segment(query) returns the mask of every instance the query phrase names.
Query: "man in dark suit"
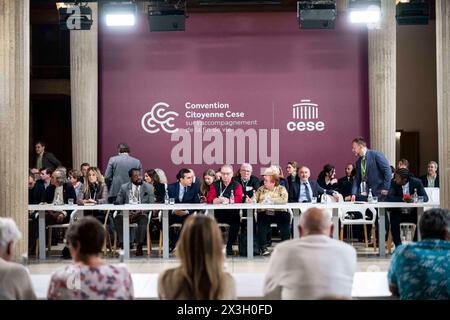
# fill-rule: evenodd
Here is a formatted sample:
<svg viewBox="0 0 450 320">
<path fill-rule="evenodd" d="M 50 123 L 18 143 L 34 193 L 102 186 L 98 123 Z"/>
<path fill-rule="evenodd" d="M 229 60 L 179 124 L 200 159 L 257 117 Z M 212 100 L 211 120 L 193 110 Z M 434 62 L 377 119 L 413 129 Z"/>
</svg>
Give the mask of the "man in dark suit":
<svg viewBox="0 0 450 320">
<path fill-rule="evenodd" d="M 389 190 L 391 179 L 391 171 L 390 166 L 385 156 L 380 152 L 373 150 L 368 150 L 366 142 L 361 136 L 352 140 L 352 151 L 359 157 L 355 165 L 355 178 L 353 182 L 351 200 L 354 201 L 357 199 L 366 200 L 370 188 L 373 196 L 379 197 L 380 201 L 385 200 Z M 361 182 L 365 182 L 368 190 L 361 190 Z"/>
<path fill-rule="evenodd" d="M 292 185 L 293 189 L 291 199 L 290 197 L 289 202 L 311 202 L 313 197 L 323 196 L 325 193 L 332 196 L 337 200 L 339 200 L 339 195 L 336 191 L 332 190 L 326 190 L 319 186 L 316 180 L 309 180 L 310 176 L 310 172 L 309 167 L 303 166 L 298 169 L 298 175 L 295 183 Z"/>
<path fill-rule="evenodd" d="M 51 153 L 45 151 L 45 143 L 44 143 L 40 141 L 35 144 L 36 157 L 35 160 L 35 167 L 39 169 L 43 168 L 47 168 L 53 171 L 58 167 L 61 166 L 61 162 Z"/>
<path fill-rule="evenodd" d="M 28 183 L 28 204 L 39 204 L 45 201 L 45 189 L 43 185 L 44 184 L 36 183 L 35 176 L 34 174 L 30 173 Z M 29 253 L 34 254 L 36 241 L 38 237 L 38 211 L 29 211 L 29 238 L 28 243 Z"/>
<path fill-rule="evenodd" d="M 167 191 L 170 198 L 174 198 L 176 203 L 200 203 L 199 190 L 199 183 L 193 183 L 193 175 L 190 169 L 181 169 L 176 176 L 177 182 L 168 185 Z M 169 226 L 170 226 L 176 223 L 183 225 L 186 218 L 194 211 L 184 210 L 174 210 L 169 216 Z M 175 248 L 178 237 L 178 232 L 172 227 L 169 232 L 169 249 L 171 252 Z"/>
<path fill-rule="evenodd" d="M 235 177 L 233 177 L 233 180 L 241 184 L 243 191 L 243 197 L 242 202 L 245 203 L 247 197 L 251 199 L 253 195 L 258 189 L 260 187 L 260 183 L 257 177 L 253 175 L 252 174 L 252 167 L 250 163 L 243 163 L 240 168 L 239 175 Z"/>
<path fill-rule="evenodd" d="M 68 204 L 68 199 L 73 199 L 74 203 L 76 200 L 76 194 L 74 189 L 71 183 L 67 182 L 66 176 L 63 172 L 59 170 L 55 170 L 52 174 L 50 187 L 49 185 L 45 191 L 45 203 L 52 203 L 61 205 L 64 204 Z M 47 211 L 46 214 L 46 225 L 60 224 L 69 222 L 70 216 L 71 211 Z"/>
<path fill-rule="evenodd" d="M 420 177 L 420 179 L 424 187 L 434 187 L 439 188 L 439 174 L 437 173 L 438 165 L 435 161 L 430 161 L 427 166 L 427 174 Z"/>
<path fill-rule="evenodd" d="M 412 177 L 408 170 L 404 168 L 402 168 L 395 171 L 393 183 L 391 184 L 388 196 L 388 201 L 393 202 L 402 202 L 405 194 L 408 194 L 412 197 L 416 191 L 417 195 L 423 197 L 423 202 L 428 202 L 429 199 L 422 183 L 419 179 Z M 402 244 L 400 234 L 400 222 L 411 222 L 417 224 L 417 208 L 406 208 L 402 209 L 396 208 L 388 209 L 390 214 L 390 227 L 394 244 L 397 247 Z M 389 231 L 389 222 L 386 226 Z"/>
<path fill-rule="evenodd" d="M 131 168 L 128 173 L 130 181 L 122 185 L 116 197 L 115 204 L 127 204 L 131 202 L 136 203 L 147 204 L 155 202 L 154 190 L 153 186 L 143 181 L 140 168 Z M 136 244 L 137 242 L 136 256 L 142 256 L 143 252 L 142 247 L 145 242 L 148 220 L 148 213 L 140 210 L 129 210 L 129 217 L 130 223 L 136 223 L 138 226 L 136 232 Z M 121 211 L 114 219 L 114 223 L 118 234 L 119 247 L 122 243 L 123 239 L 123 215 Z"/>
<path fill-rule="evenodd" d="M 350 163 L 346 165 L 345 170 L 345 176 L 339 179 L 338 180 L 338 190 L 342 195 L 345 201 L 350 201 L 351 199 L 353 183 L 355 172 L 354 167 L 352 163 Z"/>
</svg>

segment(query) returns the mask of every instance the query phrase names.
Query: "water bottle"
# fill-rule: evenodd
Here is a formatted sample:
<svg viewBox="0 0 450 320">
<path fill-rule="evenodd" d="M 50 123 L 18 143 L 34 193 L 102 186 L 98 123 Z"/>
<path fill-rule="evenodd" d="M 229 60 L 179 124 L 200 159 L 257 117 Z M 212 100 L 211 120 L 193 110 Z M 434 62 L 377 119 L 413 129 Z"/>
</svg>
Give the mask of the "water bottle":
<svg viewBox="0 0 450 320">
<path fill-rule="evenodd" d="M 230 201 L 230 204 L 234 204 L 235 202 L 234 192 L 235 191 L 231 190 L 230 199 L 229 197 Z"/>
<path fill-rule="evenodd" d="M 168 193 L 166 190 L 164 200 L 164 204 L 169 204 L 169 198 Z"/>
<path fill-rule="evenodd" d="M 413 197 L 413 202 L 416 203 L 418 202 L 418 197 L 417 190 L 415 187 Z"/>
<path fill-rule="evenodd" d="M 255 190 L 253 190 L 252 199 L 251 197 L 252 203 L 256 204 L 257 203 Z"/>
<path fill-rule="evenodd" d="M 373 195 L 371 189 L 369 189 L 368 196 L 368 202 L 371 203 L 373 202 Z"/>
<path fill-rule="evenodd" d="M 321 202 L 322 204 L 326 204 L 326 198 L 325 193 L 321 195 Z"/>
</svg>

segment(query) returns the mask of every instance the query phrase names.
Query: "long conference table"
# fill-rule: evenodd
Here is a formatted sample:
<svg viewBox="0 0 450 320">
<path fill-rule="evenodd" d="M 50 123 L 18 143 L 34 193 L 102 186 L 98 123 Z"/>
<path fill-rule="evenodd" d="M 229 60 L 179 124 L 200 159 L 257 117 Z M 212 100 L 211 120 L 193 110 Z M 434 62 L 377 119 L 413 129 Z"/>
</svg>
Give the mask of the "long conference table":
<svg viewBox="0 0 450 320">
<path fill-rule="evenodd" d="M 301 203 L 273 204 L 256 204 L 252 203 L 228 204 L 136 204 L 115 205 L 111 204 L 85 206 L 75 205 L 56 205 L 50 204 L 28 205 L 29 211 L 39 211 L 39 260 L 46 260 L 45 211 L 66 211 L 75 210 L 79 211 L 94 210 L 102 210 L 111 212 L 120 210 L 123 214 L 123 256 L 127 261 L 130 257 L 129 211 L 134 210 L 150 211 L 151 210 L 162 211 L 163 241 L 163 259 L 169 259 L 169 214 L 174 210 L 206 210 L 208 215 L 214 215 L 214 210 L 229 209 L 233 209 L 242 210 L 243 216 L 247 216 L 247 259 L 253 259 L 253 238 L 254 210 L 261 209 L 292 210 L 293 216 L 293 225 L 294 239 L 299 237 L 297 226 L 301 212 L 305 212 L 308 209 L 314 207 L 327 209 L 332 211 L 332 218 L 334 226 L 334 231 L 333 238 L 339 239 L 339 210 L 345 210 L 360 211 L 365 210 L 370 207 L 378 210 L 378 225 L 379 257 L 386 257 L 385 244 L 385 236 L 386 208 L 417 208 L 418 220 L 426 207 L 439 207 L 439 203 L 431 202 L 414 203 L 396 202 L 379 202 L 375 203 L 359 202 L 333 202 L 329 203 Z M 420 240 L 420 233 L 418 230 L 418 239 Z"/>
</svg>

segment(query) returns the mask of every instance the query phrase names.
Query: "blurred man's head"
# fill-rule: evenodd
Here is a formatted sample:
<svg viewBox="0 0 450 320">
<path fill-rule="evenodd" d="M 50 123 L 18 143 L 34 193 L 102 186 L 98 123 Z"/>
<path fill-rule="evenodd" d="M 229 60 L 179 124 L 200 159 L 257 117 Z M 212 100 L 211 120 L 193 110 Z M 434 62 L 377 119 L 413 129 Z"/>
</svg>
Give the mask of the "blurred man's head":
<svg viewBox="0 0 450 320">
<path fill-rule="evenodd" d="M 352 172 L 354 168 L 353 164 L 350 163 L 346 165 L 345 169 L 345 173 L 347 177 L 351 177 L 352 176 Z"/>
<path fill-rule="evenodd" d="M 419 227 L 422 239 L 439 239 L 443 240 L 450 241 L 450 211 L 448 210 L 438 208 L 434 208 L 426 211 L 423 213 L 419 222 Z"/>
<path fill-rule="evenodd" d="M 176 177 L 179 182 L 180 182 L 182 186 L 187 187 L 192 185 L 193 181 L 193 175 L 190 169 L 181 169 L 178 173 Z"/>
<path fill-rule="evenodd" d="M 434 161 L 430 161 L 427 166 L 427 174 L 430 176 L 435 176 L 437 172 L 438 166 L 438 164 Z"/>
<path fill-rule="evenodd" d="M 80 167 L 80 170 L 83 177 L 85 177 L 87 174 L 90 167 L 89 163 L 82 163 Z"/>
<path fill-rule="evenodd" d="M 220 173 L 221 171 L 221 178 L 224 183 L 227 184 L 231 182 L 233 175 L 233 167 L 230 165 L 223 165 L 221 168 Z"/>
<path fill-rule="evenodd" d="M 244 181 L 248 181 L 250 179 L 252 172 L 252 165 L 248 163 L 243 163 L 240 168 L 240 175 L 241 177 Z"/>
<path fill-rule="evenodd" d="M 310 208 L 300 216 L 299 226 L 298 226 L 300 237 L 311 235 L 324 235 L 332 237 L 333 233 L 333 226 L 331 218 L 331 214 L 325 209 L 314 208 Z"/>
<path fill-rule="evenodd" d="M 399 185 L 403 185 L 402 186 L 409 182 L 410 176 L 410 174 L 408 170 L 404 168 L 400 168 L 402 169 L 397 169 L 394 175 L 394 182 Z"/>
<path fill-rule="evenodd" d="M 60 170 L 56 170 L 52 173 L 51 180 L 51 184 L 56 186 L 57 187 L 61 186 L 65 183 L 67 182 L 66 176 L 64 172 Z"/>
<path fill-rule="evenodd" d="M 304 166 L 303 166 L 299 169 L 298 173 L 299 177 L 302 182 L 304 182 L 308 180 L 310 176 L 310 171 L 308 167 Z"/>
<path fill-rule="evenodd" d="M 397 169 L 409 169 L 409 161 L 406 159 L 400 159 L 397 164 Z"/>
<path fill-rule="evenodd" d="M 141 170 L 137 168 L 133 168 L 129 170 L 129 174 L 130 180 L 133 184 L 137 185 L 141 185 L 142 183 L 142 177 L 140 171 Z"/>
<path fill-rule="evenodd" d="M 39 155 L 44 152 L 45 152 L 45 143 L 44 143 L 40 141 L 35 144 L 35 150 L 38 155 Z"/>
<path fill-rule="evenodd" d="M 364 156 L 367 149 L 367 144 L 364 138 L 360 137 L 356 137 L 358 138 L 353 139 L 352 144 L 352 151 L 355 155 L 360 156 Z"/>
</svg>

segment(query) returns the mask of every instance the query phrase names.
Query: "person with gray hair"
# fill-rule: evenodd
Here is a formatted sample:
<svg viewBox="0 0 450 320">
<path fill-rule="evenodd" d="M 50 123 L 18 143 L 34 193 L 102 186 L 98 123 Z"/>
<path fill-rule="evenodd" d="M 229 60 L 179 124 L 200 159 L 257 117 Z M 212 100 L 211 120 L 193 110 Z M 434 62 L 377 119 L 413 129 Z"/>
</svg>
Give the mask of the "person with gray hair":
<svg viewBox="0 0 450 320">
<path fill-rule="evenodd" d="M 36 299 L 29 274 L 25 267 L 17 263 L 12 262 L 14 249 L 14 244 L 21 238 L 21 234 L 12 218 L 0 218 L 0 300 L 32 300 Z"/>
<path fill-rule="evenodd" d="M 319 299 L 329 296 L 335 296 L 347 299 L 351 297 L 353 279 L 357 264 L 356 251 L 352 246 L 332 238 L 333 228 L 330 212 L 324 209 L 310 208 L 301 215 L 298 227 L 300 238 L 286 241 L 276 246 L 271 256 L 264 284 L 264 296 L 269 299 Z"/>
<path fill-rule="evenodd" d="M 439 183 L 439 175 L 437 171 L 438 170 L 438 166 L 437 162 L 433 161 L 429 161 L 427 165 L 427 174 L 424 175 L 420 177 L 421 180 L 424 187 L 434 187 L 439 188 L 440 184 Z"/>
<path fill-rule="evenodd" d="M 394 296 L 398 296 L 403 300 L 450 300 L 450 211 L 443 209 L 438 208 L 425 211 L 421 217 L 419 224 L 422 240 L 398 247 L 394 252 L 388 274 L 389 287 Z"/>
<path fill-rule="evenodd" d="M 243 202 L 246 203 L 247 199 L 251 199 L 254 193 L 258 190 L 260 186 L 260 182 L 256 176 L 252 175 L 253 169 L 251 163 L 243 163 L 241 166 L 239 171 L 233 179 L 237 182 L 240 183 L 243 189 Z"/>
</svg>

